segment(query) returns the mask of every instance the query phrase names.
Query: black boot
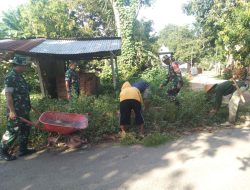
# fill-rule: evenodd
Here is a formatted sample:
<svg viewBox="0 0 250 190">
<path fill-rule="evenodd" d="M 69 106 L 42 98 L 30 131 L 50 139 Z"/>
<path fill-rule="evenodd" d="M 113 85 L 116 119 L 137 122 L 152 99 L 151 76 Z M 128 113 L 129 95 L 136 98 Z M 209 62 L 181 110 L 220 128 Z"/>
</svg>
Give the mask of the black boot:
<svg viewBox="0 0 250 190">
<path fill-rule="evenodd" d="M 28 148 L 20 150 L 18 155 L 19 157 L 24 156 L 26 156 L 34 153 L 37 151 L 34 149 L 29 149 Z"/>
<path fill-rule="evenodd" d="M 12 155 L 8 153 L 7 149 L 1 148 L 0 149 L 0 160 L 4 160 L 9 161 L 16 160 L 16 156 Z"/>
</svg>

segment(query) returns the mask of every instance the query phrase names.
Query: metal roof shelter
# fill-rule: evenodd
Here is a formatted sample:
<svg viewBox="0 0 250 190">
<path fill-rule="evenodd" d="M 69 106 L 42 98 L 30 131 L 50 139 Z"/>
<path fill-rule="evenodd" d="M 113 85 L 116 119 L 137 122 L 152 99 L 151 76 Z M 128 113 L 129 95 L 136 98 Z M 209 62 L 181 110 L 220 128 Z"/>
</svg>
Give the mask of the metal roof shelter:
<svg viewBox="0 0 250 190">
<path fill-rule="evenodd" d="M 28 52 L 31 54 L 52 54 L 56 56 L 71 57 L 85 58 L 100 57 L 110 56 L 110 52 L 113 52 L 115 54 L 120 54 L 121 44 L 121 39 L 119 38 L 99 38 L 99 39 L 77 40 L 46 40 L 37 46 L 33 48 Z"/>
<path fill-rule="evenodd" d="M 105 59 L 110 59 L 111 66 L 112 70 L 114 87 L 116 89 L 117 86 L 118 70 L 116 59 L 116 55 L 117 56 L 121 54 L 121 38 L 117 37 L 103 37 L 99 38 L 94 38 L 72 39 L 46 39 L 42 38 L 22 40 L 16 40 L 8 39 L 0 40 L 0 51 L 7 51 L 20 54 L 26 55 L 37 59 L 41 66 L 43 63 L 45 66 L 44 59 L 48 62 L 55 62 L 55 60 L 82 60 Z M 54 59 L 52 61 L 48 59 Z"/>
<path fill-rule="evenodd" d="M 121 38 L 117 37 L 112 37 L 108 38 L 97 38 L 75 39 L 65 39 L 61 40 L 51 39 L 42 39 L 44 38 L 39 39 L 19 40 L 12 40 L 10 39 L 0 40 L 0 50 L 13 51 L 24 54 L 32 56 L 37 55 L 51 55 L 66 58 L 75 58 L 79 59 L 101 57 L 109 57 L 111 52 L 116 55 L 120 55 L 121 45 Z"/>
<path fill-rule="evenodd" d="M 44 41 L 46 40 L 44 39 L 34 39 L 24 40 L 20 40 L 4 39 L 5 40 L 0 40 L 0 50 L 10 51 L 14 51 L 18 53 L 19 52 L 28 52 L 34 47 L 38 45 Z"/>
</svg>

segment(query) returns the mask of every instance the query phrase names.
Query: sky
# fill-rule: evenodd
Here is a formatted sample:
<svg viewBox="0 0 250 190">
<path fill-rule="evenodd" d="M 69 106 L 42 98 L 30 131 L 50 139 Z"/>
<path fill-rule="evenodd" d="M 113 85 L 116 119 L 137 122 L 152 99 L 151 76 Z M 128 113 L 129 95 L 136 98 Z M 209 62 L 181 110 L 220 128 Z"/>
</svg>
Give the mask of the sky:
<svg viewBox="0 0 250 190">
<path fill-rule="evenodd" d="M 194 22 L 194 18 L 186 15 L 182 12 L 182 4 L 183 4 L 189 1 L 190 0 L 154 0 L 154 4 L 150 7 L 140 10 L 139 19 L 143 18 L 146 20 L 153 20 L 154 24 L 153 26 L 155 31 L 156 32 L 157 32 L 164 28 L 165 25 L 172 24 L 181 25 L 190 24 Z M 28 0 L 0 0 L 0 18 L 2 12 L 11 8 L 14 8 L 19 5 L 23 3 L 28 2 Z"/>
<path fill-rule="evenodd" d="M 168 25 L 169 24 L 181 25 L 190 24 L 194 22 L 195 21 L 194 17 L 185 15 L 182 10 L 182 5 L 185 3 L 189 2 L 191 0 L 155 0 L 154 4 L 150 7 L 145 8 L 140 11 L 139 18 L 144 18 L 147 20 L 153 20 L 154 24 L 154 30 L 157 32 L 164 28 L 164 26 Z"/>
<path fill-rule="evenodd" d="M 11 8 L 14 8 L 19 5 L 23 3 L 28 2 L 28 0 L 0 0 L 0 12 L 7 10 Z"/>
</svg>

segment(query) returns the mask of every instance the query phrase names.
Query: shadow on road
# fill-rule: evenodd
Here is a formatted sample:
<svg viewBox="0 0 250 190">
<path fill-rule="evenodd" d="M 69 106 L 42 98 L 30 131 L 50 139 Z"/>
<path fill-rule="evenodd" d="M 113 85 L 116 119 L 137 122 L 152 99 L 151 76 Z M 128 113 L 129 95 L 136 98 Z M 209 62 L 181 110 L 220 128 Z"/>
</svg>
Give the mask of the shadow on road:
<svg viewBox="0 0 250 190">
<path fill-rule="evenodd" d="M 33 189 L 38 190 L 43 189 L 81 189 L 88 190 L 123 189 L 130 190 L 151 189 L 162 190 L 175 189 L 192 190 L 197 189 L 193 183 L 187 181 L 188 179 L 187 174 L 193 169 L 188 167 L 197 162 L 201 163 L 216 158 L 223 149 L 227 155 L 227 151 L 233 150 L 238 143 L 248 143 L 250 139 L 249 135 L 250 129 L 246 128 L 242 129 L 228 129 L 219 131 L 213 134 L 206 133 L 188 136 L 173 142 L 154 148 L 146 148 L 139 145 L 128 147 L 122 147 L 118 145 L 110 144 L 105 144 L 85 150 L 65 153 L 49 153 L 45 152 L 34 158 L 19 159 L 13 162 L 0 162 L 0 175 L 1 179 L 0 190 L 8 189 L 25 190 Z M 241 166 L 235 169 L 247 170 L 250 165 L 249 151 L 247 156 L 237 155 L 237 152 L 234 157 Z M 13 176 L 13 171 L 18 174 Z M 201 171 L 203 166 L 201 165 Z"/>
</svg>

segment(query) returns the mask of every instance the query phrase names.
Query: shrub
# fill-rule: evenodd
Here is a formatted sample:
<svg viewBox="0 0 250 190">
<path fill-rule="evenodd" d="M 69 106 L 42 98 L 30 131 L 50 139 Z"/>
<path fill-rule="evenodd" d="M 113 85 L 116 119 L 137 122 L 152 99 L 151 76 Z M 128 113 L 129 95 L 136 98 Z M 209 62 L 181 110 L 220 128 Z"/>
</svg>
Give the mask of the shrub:
<svg viewBox="0 0 250 190">
<path fill-rule="evenodd" d="M 190 90 L 186 90 L 188 91 L 183 91 L 179 94 L 178 98 L 180 102 L 180 106 L 178 111 L 177 118 L 181 123 L 186 124 L 197 124 L 201 123 L 203 119 L 207 117 L 208 105 L 205 93 L 202 91 L 195 92 Z"/>
<path fill-rule="evenodd" d="M 166 76 L 166 69 L 158 65 L 156 65 L 156 66 L 145 70 L 140 76 L 142 79 L 146 80 L 151 83 L 155 84 L 156 83 L 162 82 L 162 81 Z"/>
<path fill-rule="evenodd" d="M 119 103 L 117 98 L 109 95 L 105 95 L 97 97 L 93 96 L 86 96 L 82 95 L 78 99 L 74 99 L 70 102 L 63 100 L 51 99 L 47 98 L 34 100 L 33 103 L 34 107 L 37 107 L 41 112 L 48 111 L 54 111 L 74 113 L 84 114 L 88 114 L 89 120 L 89 124 L 87 129 L 85 130 L 83 135 L 91 141 L 95 138 L 101 138 L 104 134 L 108 134 L 117 133 L 119 129 L 118 124 L 118 120 L 117 111 Z"/>
<path fill-rule="evenodd" d="M 136 139 L 135 133 L 126 133 L 125 136 L 121 137 L 120 140 L 120 144 L 123 145 L 127 146 L 137 144 L 140 142 L 138 141 L 140 140 Z"/>
<path fill-rule="evenodd" d="M 160 131 L 163 129 L 167 128 L 169 123 L 174 123 L 176 120 L 177 109 L 174 103 L 172 102 L 170 102 L 165 99 L 161 98 L 158 96 L 154 95 L 152 101 L 151 99 L 152 103 L 150 109 L 146 112 L 144 114 L 145 119 L 146 123 L 146 128 L 153 131 Z"/>
</svg>

